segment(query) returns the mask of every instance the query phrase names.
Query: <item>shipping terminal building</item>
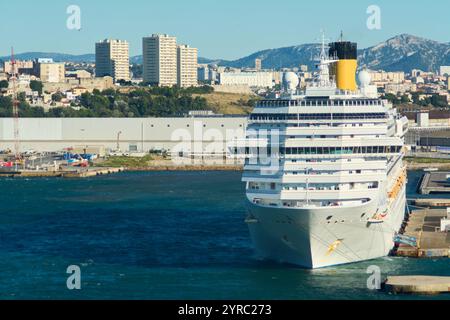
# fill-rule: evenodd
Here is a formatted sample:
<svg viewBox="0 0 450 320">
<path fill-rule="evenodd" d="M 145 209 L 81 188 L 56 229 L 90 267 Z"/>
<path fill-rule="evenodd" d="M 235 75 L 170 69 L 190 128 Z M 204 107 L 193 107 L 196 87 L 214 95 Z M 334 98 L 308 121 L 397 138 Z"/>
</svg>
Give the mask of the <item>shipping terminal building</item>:
<svg viewBox="0 0 450 320">
<path fill-rule="evenodd" d="M 241 116 L 192 116 L 190 117 L 168 118 L 19 118 L 19 126 L 20 152 L 34 150 L 40 152 L 56 152 L 69 149 L 73 149 L 88 153 L 103 154 L 108 151 L 120 149 L 124 152 L 143 152 L 158 151 L 175 152 L 183 156 L 223 156 L 227 154 L 227 144 L 238 139 L 244 138 L 248 118 Z M 0 151 L 14 150 L 14 118 L 0 118 Z"/>
</svg>

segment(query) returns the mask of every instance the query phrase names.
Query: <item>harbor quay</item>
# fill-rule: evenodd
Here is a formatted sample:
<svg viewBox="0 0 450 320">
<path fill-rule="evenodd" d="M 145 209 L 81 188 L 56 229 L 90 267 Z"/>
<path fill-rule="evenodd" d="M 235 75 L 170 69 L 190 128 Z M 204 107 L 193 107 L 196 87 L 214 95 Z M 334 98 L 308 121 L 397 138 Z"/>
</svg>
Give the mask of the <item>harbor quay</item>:
<svg viewBox="0 0 450 320">
<path fill-rule="evenodd" d="M 427 195 L 433 193 L 437 193 L 441 194 L 446 193 L 450 193 L 450 172 L 430 172 L 425 174 L 425 175 L 420 186 L 420 194 Z"/>
<path fill-rule="evenodd" d="M 395 251 L 395 255 L 399 256 L 417 258 L 446 258 L 450 257 L 450 235 L 448 232 L 450 229 L 450 209 L 438 208 L 440 209 L 425 209 L 412 211 L 404 223 L 404 229 L 398 240 L 399 246 Z"/>
<path fill-rule="evenodd" d="M 84 169 L 69 169 L 47 170 L 20 170 L 8 172 L 0 172 L 0 177 L 15 178 L 87 178 L 118 173 L 124 171 L 124 168 L 88 168 Z"/>
</svg>

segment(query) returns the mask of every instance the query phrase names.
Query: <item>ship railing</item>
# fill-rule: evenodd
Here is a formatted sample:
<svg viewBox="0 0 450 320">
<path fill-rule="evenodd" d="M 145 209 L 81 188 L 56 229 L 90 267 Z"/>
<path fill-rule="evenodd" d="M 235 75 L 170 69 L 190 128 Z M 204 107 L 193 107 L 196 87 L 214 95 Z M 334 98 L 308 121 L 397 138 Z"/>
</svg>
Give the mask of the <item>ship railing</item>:
<svg viewBox="0 0 450 320">
<path fill-rule="evenodd" d="M 384 106 L 383 101 L 375 100 L 366 100 L 357 99 L 353 100 L 307 100 L 303 101 L 295 100 L 276 100 L 262 101 L 257 103 L 256 108 L 275 108 L 298 107 L 340 107 L 338 106 L 347 107 L 351 107 L 374 106 Z"/>
</svg>

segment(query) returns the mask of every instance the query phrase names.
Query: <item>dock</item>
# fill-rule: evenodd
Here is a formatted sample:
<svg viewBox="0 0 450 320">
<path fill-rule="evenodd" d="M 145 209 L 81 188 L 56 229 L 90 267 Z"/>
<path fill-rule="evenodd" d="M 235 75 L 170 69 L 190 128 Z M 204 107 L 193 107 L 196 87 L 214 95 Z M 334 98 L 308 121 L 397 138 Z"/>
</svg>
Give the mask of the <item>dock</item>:
<svg viewBox="0 0 450 320">
<path fill-rule="evenodd" d="M 422 207 L 450 207 L 450 198 L 446 199 L 416 199 L 412 201 L 415 206 Z"/>
<path fill-rule="evenodd" d="M 425 209 L 421 210 L 413 211 L 409 217 L 404 231 L 402 235 L 409 238 L 416 239 L 416 246 L 412 246 L 407 244 L 400 244 L 398 248 L 395 251 L 395 255 L 404 257 L 425 258 L 439 258 L 450 257 L 450 233 L 441 231 L 441 222 L 448 217 L 447 209 Z"/>
<path fill-rule="evenodd" d="M 119 173 L 124 171 L 124 168 L 94 168 L 94 169 L 74 171 L 64 173 L 62 178 L 85 178 L 114 174 Z"/>
<path fill-rule="evenodd" d="M 119 173 L 124 171 L 124 168 L 87 168 L 85 169 L 75 169 L 77 170 L 70 169 L 53 171 L 39 170 L 20 170 L 13 172 L 3 172 L 0 177 L 13 178 L 65 178 L 69 179 L 80 178 L 86 178 L 99 176 Z"/>
<path fill-rule="evenodd" d="M 396 276 L 394 277 L 389 277 L 384 284 L 384 291 L 396 294 L 426 294 L 428 295 L 433 294 L 450 293 L 450 277 L 417 276 Z"/>
<path fill-rule="evenodd" d="M 422 181 L 420 185 L 419 192 L 424 195 L 428 195 L 432 193 L 450 193 L 450 172 L 430 172 L 425 174 Z"/>
</svg>

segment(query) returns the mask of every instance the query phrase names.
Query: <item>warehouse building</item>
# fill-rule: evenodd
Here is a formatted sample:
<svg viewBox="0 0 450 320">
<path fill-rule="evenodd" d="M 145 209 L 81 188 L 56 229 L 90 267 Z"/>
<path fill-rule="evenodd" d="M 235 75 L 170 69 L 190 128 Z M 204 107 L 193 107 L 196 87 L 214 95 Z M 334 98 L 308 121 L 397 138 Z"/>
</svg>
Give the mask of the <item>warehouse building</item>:
<svg viewBox="0 0 450 320">
<path fill-rule="evenodd" d="M 19 126 L 20 148 L 22 152 L 33 150 L 41 152 L 55 152 L 70 148 L 81 150 L 117 150 L 117 146 L 122 152 L 137 152 L 166 151 L 186 156 L 224 156 L 227 151 L 227 144 L 236 139 L 243 139 L 247 122 L 247 117 L 231 117 L 207 116 L 205 117 L 155 118 L 23 118 L 19 120 Z M 0 122 L 0 150 L 14 149 L 14 120 L 10 118 L 2 118 Z"/>
</svg>

